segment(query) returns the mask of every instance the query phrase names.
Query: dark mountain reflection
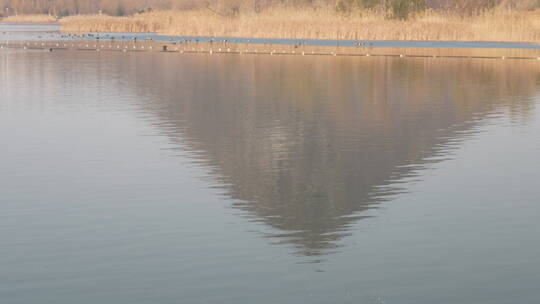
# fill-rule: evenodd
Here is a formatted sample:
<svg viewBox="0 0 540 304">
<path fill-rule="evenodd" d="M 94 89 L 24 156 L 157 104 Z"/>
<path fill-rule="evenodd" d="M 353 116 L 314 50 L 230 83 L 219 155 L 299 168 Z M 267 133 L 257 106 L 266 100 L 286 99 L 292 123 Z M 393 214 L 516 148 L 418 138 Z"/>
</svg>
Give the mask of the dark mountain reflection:
<svg viewBox="0 0 540 304">
<path fill-rule="evenodd" d="M 103 65 L 119 74 L 127 87 L 150 100 L 142 105 L 144 114 L 150 114 L 160 129 L 173 140 L 188 144 L 197 160 L 211 167 L 228 195 L 237 202 L 233 205 L 249 218 L 272 226 L 277 233 L 269 235 L 275 242 L 294 244 L 298 255 L 315 256 L 332 252 L 351 225 L 364 216 L 364 212 L 401 190 L 395 185 L 405 178 L 413 176 L 428 163 L 443 160 L 452 151 L 452 147 L 471 134 L 478 123 L 503 111 L 518 119 L 526 119 L 533 104 L 529 98 L 538 92 L 540 80 L 540 66 L 535 62 L 511 62 L 498 60 L 366 58 L 259 56 L 148 54 L 100 54 Z"/>
</svg>

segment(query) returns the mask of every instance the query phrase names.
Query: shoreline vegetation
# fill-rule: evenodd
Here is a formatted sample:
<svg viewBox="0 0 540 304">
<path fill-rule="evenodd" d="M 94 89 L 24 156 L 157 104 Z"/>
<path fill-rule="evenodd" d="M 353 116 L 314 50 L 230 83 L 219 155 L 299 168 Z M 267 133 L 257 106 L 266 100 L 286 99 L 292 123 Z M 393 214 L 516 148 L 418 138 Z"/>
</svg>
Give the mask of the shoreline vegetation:
<svg viewBox="0 0 540 304">
<path fill-rule="evenodd" d="M 446 41 L 495 41 L 540 43 L 540 10 L 530 11 L 487 11 L 472 15 L 462 16 L 455 14 L 430 10 L 417 13 L 406 19 L 389 19 L 385 14 L 372 11 L 362 11 L 355 14 L 345 15 L 329 10 L 297 10 L 285 8 L 275 8 L 259 13 L 246 13 L 235 17 L 221 16 L 205 10 L 185 11 L 156 11 L 121 17 L 92 15 L 86 16 L 71 16 L 61 20 L 62 30 L 68 32 L 154 32 L 169 35 L 262 38 L 307 39 L 387 40 Z"/>
<path fill-rule="evenodd" d="M 49 0 L 41 3 L 39 7 L 28 6 L 28 2 L 11 0 L 9 11 L 22 13 L 5 17 L 1 22 L 60 22 L 64 32 L 147 32 L 176 36 L 190 36 L 301 39 L 376 40 L 424 41 L 492 41 L 540 43 L 540 0 L 306 0 L 211 0 L 205 1 L 183 0 L 112 0 L 103 1 L 77 0 Z"/>
</svg>

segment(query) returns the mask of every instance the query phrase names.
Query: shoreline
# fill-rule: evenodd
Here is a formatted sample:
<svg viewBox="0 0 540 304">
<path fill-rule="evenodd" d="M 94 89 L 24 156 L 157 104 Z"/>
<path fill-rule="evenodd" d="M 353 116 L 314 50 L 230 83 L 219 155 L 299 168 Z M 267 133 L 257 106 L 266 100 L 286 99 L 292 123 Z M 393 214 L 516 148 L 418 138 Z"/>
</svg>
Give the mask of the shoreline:
<svg viewBox="0 0 540 304">
<path fill-rule="evenodd" d="M 399 20 L 384 18 L 375 14 L 369 15 L 345 16 L 329 11 L 313 11 L 306 13 L 288 10 L 275 10 L 253 15 L 246 14 L 235 17 L 226 17 L 211 15 L 205 11 L 159 11 L 122 17 L 117 17 L 102 15 L 77 15 L 59 19 L 46 15 L 22 15 L 8 17 L 0 20 L 0 24 L 58 24 L 62 33 L 116 33 L 159 36 L 175 39 L 184 37 L 197 38 L 214 37 L 218 39 L 240 40 L 240 39 L 302 42 L 307 41 L 331 41 L 337 43 L 353 41 L 401 42 L 407 44 L 430 44 L 451 45 L 434 47 L 450 47 L 463 44 L 493 45 L 500 44 L 519 44 L 532 48 L 540 45 L 540 9 L 533 11 L 496 11 L 483 13 L 477 16 L 461 17 L 440 12 L 428 11 L 408 20 Z"/>
<path fill-rule="evenodd" d="M 233 37 L 186 36 L 166 35 L 159 33 L 150 33 L 140 32 L 124 33 L 120 32 L 108 33 L 66 32 L 61 29 L 62 23 L 16 22 L 0 22 L 0 25 L 10 25 L 15 27 L 20 25 L 47 26 L 58 26 L 52 32 L 48 30 L 50 36 L 36 35 L 25 36 L 9 40 L 13 43 L 41 41 L 39 42 L 59 41 L 63 43 L 76 43 L 80 41 L 102 42 L 135 43 L 143 43 L 148 40 L 156 43 L 169 44 L 178 44 L 193 43 L 202 45 L 207 43 L 216 45 L 223 44 L 254 47 L 270 45 L 289 46 L 297 48 L 314 47 L 333 49 L 356 49 L 360 50 L 385 49 L 441 49 L 498 50 L 502 51 L 507 50 L 526 50 L 540 54 L 540 43 L 532 42 L 486 41 L 460 41 L 398 40 L 348 40 L 271 38 Z"/>
<path fill-rule="evenodd" d="M 41 24 L 56 23 L 60 23 L 60 19 L 47 15 L 39 15 L 31 14 L 29 15 L 23 15 L 11 16 L 5 17 L 0 19 L 0 23 L 29 23 L 38 24 L 43 23 Z"/>
<path fill-rule="evenodd" d="M 477 15 L 465 17 L 441 12 L 427 11 L 407 20 L 390 19 L 372 12 L 356 15 L 344 15 L 329 11 L 312 11 L 302 12 L 291 10 L 280 10 L 276 9 L 255 14 L 247 14 L 236 17 L 227 17 L 217 16 L 205 11 L 160 11 L 124 17 L 99 16 L 95 15 L 67 17 L 61 20 L 62 31 L 69 33 L 77 32 L 106 33 L 116 32 L 129 33 L 159 33 L 164 36 L 187 37 L 211 37 L 232 38 L 243 37 L 251 39 L 329 40 L 378 41 L 426 41 L 449 42 L 499 42 L 540 44 L 540 10 L 530 11 L 490 11 Z"/>
<path fill-rule="evenodd" d="M 20 24 L 33 24 L 37 25 L 42 24 L 46 25 L 53 24 L 61 25 L 61 23 L 59 20 L 55 21 L 6 21 L 0 20 L 0 24 L 15 24 L 13 25 Z"/>
<path fill-rule="evenodd" d="M 254 44 L 228 43 L 216 41 L 212 42 L 197 42 L 191 41 L 181 42 L 144 40 L 140 41 L 134 40 L 93 40 L 74 39 L 72 40 L 53 40 L 0 42 L 0 50 L 13 49 L 56 51 L 83 51 L 106 52 L 121 52 L 126 53 L 136 52 L 181 54 L 232 55 L 271 55 L 316 56 L 367 57 L 423 58 L 432 60 L 447 59 L 473 59 L 526 60 L 540 63 L 540 49 L 489 49 L 467 48 L 418 48 L 396 47 L 354 47 L 342 46 L 336 47 L 326 46 L 279 44 Z"/>
<path fill-rule="evenodd" d="M 419 40 L 355 40 L 313 39 L 300 39 L 266 38 L 240 37 L 220 37 L 198 36 L 184 36 L 166 35 L 159 33 L 146 33 L 142 32 L 132 33 L 102 33 L 98 32 L 88 33 L 71 33 L 63 31 L 65 33 L 79 35 L 92 35 L 100 40 L 113 40 L 122 41 L 151 39 L 152 41 L 165 43 L 172 42 L 180 43 L 194 40 L 203 43 L 213 42 L 217 44 L 224 41 L 231 44 L 252 45 L 264 45 L 266 44 L 307 46 L 334 47 L 340 48 L 344 47 L 371 48 L 421 48 L 444 49 L 513 49 L 536 50 L 540 51 L 540 43 L 532 42 L 490 41 L 441 41 Z"/>
</svg>

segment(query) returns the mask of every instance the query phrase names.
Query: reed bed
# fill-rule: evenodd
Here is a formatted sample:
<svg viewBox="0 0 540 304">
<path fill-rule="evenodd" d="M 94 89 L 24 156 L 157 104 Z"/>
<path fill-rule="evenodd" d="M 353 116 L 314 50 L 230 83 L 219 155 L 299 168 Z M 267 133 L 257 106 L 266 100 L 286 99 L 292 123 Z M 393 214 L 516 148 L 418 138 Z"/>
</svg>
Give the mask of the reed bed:
<svg viewBox="0 0 540 304">
<path fill-rule="evenodd" d="M 19 23 L 49 23 L 58 22 L 58 20 L 54 17 L 49 15 L 43 14 L 31 14 L 29 15 L 17 15 L 11 16 L 1 19 L 0 18 L 0 22 Z"/>
<path fill-rule="evenodd" d="M 425 11 L 405 20 L 388 19 L 384 13 L 372 11 L 362 11 L 344 15 L 332 10 L 316 9 L 299 10 L 288 8 L 274 8 L 258 13 L 248 12 L 232 17 L 222 16 L 206 10 L 182 11 L 161 11 L 146 13 L 125 17 L 100 16 L 94 15 L 69 17 L 62 20 L 63 31 L 74 32 L 155 32 L 169 35 L 268 38 L 380 40 L 461 41 L 499 41 L 540 43 L 540 10 L 528 11 L 493 10 L 470 16 L 466 16 L 440 11 Z"/>
</svg>

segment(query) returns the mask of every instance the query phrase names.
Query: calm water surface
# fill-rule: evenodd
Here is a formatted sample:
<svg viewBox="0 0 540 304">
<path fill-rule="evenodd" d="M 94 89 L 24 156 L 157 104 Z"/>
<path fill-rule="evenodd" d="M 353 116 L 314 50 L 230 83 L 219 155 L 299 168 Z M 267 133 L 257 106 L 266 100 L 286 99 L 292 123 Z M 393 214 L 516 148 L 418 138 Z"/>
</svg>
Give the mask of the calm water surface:
<svg viewBox="0 0 540 304">
<path fill-rule="evenodd" d="M 540 298 L 540 161 L 540 63 L 495 60 L 211 55 L 66 51 L 53 52 L 6 50 L 0 52 L 0 303 L 333 303 L 537 303 Z"/>
</svg>

